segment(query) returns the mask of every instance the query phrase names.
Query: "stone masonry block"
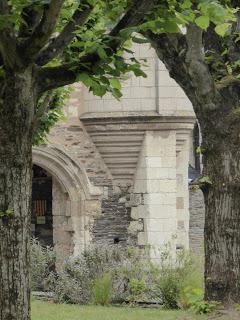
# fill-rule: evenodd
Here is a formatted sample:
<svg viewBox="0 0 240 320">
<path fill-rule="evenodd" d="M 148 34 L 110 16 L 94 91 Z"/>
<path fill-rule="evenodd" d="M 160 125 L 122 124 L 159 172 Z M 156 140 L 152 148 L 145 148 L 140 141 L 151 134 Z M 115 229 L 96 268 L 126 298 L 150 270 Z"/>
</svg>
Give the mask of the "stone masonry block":
<svg viewBox="0 0 240 320">
<path fill-rule="evenodd" d="M 144 218 L 147 218 L 149 214 L 149 210 L 148 206 L 144 205 L 140 205 L 136 207 L 133 207 L 131 210 L 131 218 L 136 220 Z"/>
<path fill-rule="evenodd" d="M 137 220 L 139 221 L 131 221 L 128 228 L 128 232 L 131 234 L 135 234 L 136 232 L 143 231 L 144 227 L 143 222 L 142 220 Z"/>
<path fill-rule="evenodd" d="M 146 184 L 148 193 L 176 193 L 176 181 L 174 180 L 157 180 L 151 179 L 153 180 L 147 180 Z M 144 179 L 143 181 L 145 181 Z"/>
<path fill-rule="evenodd" d="M 173 193 L 154 193 L 150 194 L 144 194 L 143 199 L 144 197 L 144 204 L 162 205 L 167 205 L 167 204 L 171 205 L 171 204 L 175 203 L 176 199 L 175 194 Z"/>
<path fill-rule="evenodd" d="M 138 235 L 138 245 L 146 245 L 150 243 L 148 243 L 147 234 L 144 232 L 139 232 Z"/>
<path fill-rule="evenodd" d="M 142 204 L 142 195 L 140 194 L 132 194 L 130 195 L 130 199 L 127 203 L 126 201 L 126 207 L 135 207 L 141 204 Z"/>
</svg>

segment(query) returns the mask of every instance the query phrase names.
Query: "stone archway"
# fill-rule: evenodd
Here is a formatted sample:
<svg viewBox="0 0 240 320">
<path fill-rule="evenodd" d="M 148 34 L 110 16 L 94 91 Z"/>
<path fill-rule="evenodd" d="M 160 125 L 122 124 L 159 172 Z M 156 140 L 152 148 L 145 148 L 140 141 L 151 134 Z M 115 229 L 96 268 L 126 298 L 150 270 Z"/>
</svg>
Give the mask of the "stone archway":
<svg viewBox="0 0 240 320">
<path fill-rule="evenodd" d="M 33 148 L 33 163 L 47 171 L 52 177 L 52 202 L 53 224 L 53 242 L 56 249 L 57 256 L 57 260 L 59 264 L 68 256 L 72 254 L 77 255 L 89 244 L 91 239 L 90 234 L 90 226 L 92 217 L 100 214 L 100 197 L 102 193 L 101 189 L 92 185 L 89 180 L 84 170 L 77 161 L 70 157 L 65 149 L 54 146 L 43 146 L 41 147 Z"/>
</svg>

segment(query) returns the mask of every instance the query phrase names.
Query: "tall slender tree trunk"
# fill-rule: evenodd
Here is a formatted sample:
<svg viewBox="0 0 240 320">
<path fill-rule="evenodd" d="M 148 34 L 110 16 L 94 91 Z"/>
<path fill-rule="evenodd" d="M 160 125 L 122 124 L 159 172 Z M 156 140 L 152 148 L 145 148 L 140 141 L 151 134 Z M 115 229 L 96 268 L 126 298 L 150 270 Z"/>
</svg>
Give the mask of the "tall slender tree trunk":
<svg viewBox="0 0 240 320">
<path fill-rule="evenodd" d="M 221 301 L 226 304 L 230 304 L 234 302 L 240 302 L 240 125 L 239 127 L 240 119 L 236 109 L 232 109 L 224 115 L 216 113 L 212 118 L 205 119 L 203 125 L 203 153 L 205 153 L 204 162 L 205 185 L 203 185 L 206 212 L 205 223 L 205 299 L 210 300 Z"/>
<path fill-rule="evenodd" d="M 29 271 L 30 266 L 29 259 L 30 215 L 31 183 L 31 158 L 32 136 L 32 129 L 34 106 L 34 95 L 31 69 L 18 74 L 7 74 L 5 84 L 1 89 L 0 104 L 0 320 L 30 320 L 30 296 Z"/>
</svg>

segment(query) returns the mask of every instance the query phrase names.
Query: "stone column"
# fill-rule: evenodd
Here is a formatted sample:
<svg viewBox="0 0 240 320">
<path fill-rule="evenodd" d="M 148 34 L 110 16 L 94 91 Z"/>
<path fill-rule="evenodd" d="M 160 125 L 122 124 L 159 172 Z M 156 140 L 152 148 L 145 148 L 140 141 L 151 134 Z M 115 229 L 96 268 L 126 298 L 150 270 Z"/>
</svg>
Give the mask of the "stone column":
<svg viewBox="0 0 240 320">
<path fill-rule="evenodd" d="M 73 250 L 72 231 L 72 227 L 69 228 L 69 199 L 69 195 L 65 192 L 63 190 L 58 181 L 53 177 L 53 185 L 52 194 L 53 198 L 52 202 L 53 222 L 53 239 L 54 245 L 56 252 L 56 256 L 57 260 L 56 267 L 59 269 L 65 259 L 65 258 L 71 255 Z"/>
<path fill-rule="evenodd" d="M 132 219 L 144 219 L 144 231 L 138 233 L 138 245 L 151 245 L 151 255 L 152 259 L 159 259 L 160 252 L 163 250 L 165 245 L 169 243 L 173 252 L 175 252 L 175 240 L 177 231 L 176 216 L 176 135 L 175 131 L 168 130 L 164 131 L 148 131 L 146 133 L 141 152 L 135 179 L 134 193 L 142 195 L 142 203 L 138 207 L 132 208 Z"/>
</svg>

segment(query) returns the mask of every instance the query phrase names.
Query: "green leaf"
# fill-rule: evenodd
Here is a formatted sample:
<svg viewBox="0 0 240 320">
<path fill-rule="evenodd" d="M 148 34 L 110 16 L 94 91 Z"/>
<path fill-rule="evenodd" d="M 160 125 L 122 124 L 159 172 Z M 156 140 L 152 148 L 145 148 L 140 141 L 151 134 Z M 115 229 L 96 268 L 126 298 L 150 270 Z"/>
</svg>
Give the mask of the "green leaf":
<svg viewBox="0 0 240 320">
<path fill-rule="evenodd" d="M 222 23 L 224 24 L 217 25 L 215 28 L 215 32 L 222 37 L 224 37 L 227 32 L 229 29 L 231 25 L 230 23 Z"/>
<path fill-rule="evenodd" d="M 163 25 L 164 31 L 166 32 L 173 33 L 177 33 L 179 32 L 179 28 L 176 22 L 168 20 L 169 21 L 166 21 Z"/>
<path fill-rule="evenodd" d="M 94 82 L 91 78 L 87 73 L 82 73 L 78 75 L 76 81 L 80 81 L 81 82 L 88 87 L 93 85 L 93 81 Z"/>
<path fill-rule="evenodd" d="M 136 27 L 129 27 L 124 29 L 123 29 L 120 31 L 120 35 L 121 37 L 126 39 L 130 37 L 130 36 L 133 32 L 137 32 L 138 30 L 138 28 Z"/>
<path fill-rule="evenodd" d="M 108 57 L 104 49 L 102 48 L 104 47 L 99 46 L 97 50 L 97 53 L 101 59 L 106 59 Z"/>
<path fill-rule="evenodd" d="M 181 5 L 182 8 L 185 9 L 190 9 L 192 5 L 192 2 L 189 0 L 184 0 L 184 1 Z"/>
<path fill-rule="evenodd" d="M 121 85 L 120 81 L 116 78 L 113 78 L 109 80 L 111 85 L 114 89 L 121 90 Z"/>
<path fill-rule="evenodd" d="M 118 100 L 122 97 L 122 95 L 121 91 L 117 89 L 113 89 L 112 91 L 112 95 Z"/>
<path fill-rule="evenodd" d="M 105 95 L 107 91 L 107 88 L 106 87 L 101 85 L 96 82 L 93 83 L 95 84 L 91 87 L 91 91 L 92 91 L 94 95 L 99 96 L 101 97 Z"/>
<path fill-rule="evenodd" d="M 149 43 L 149 41 L 144 38 L 132 37 L 132 41 L 136 43 L 141 44 Z"/>
<path fill-rule="evenodd" d="M 195 23 L 202 29 L 206 30 L 209 27 L 210 21 L 208 16 L 201 16 L 199 18 L 198 16 L 195 20 Z"/>
</svg>

